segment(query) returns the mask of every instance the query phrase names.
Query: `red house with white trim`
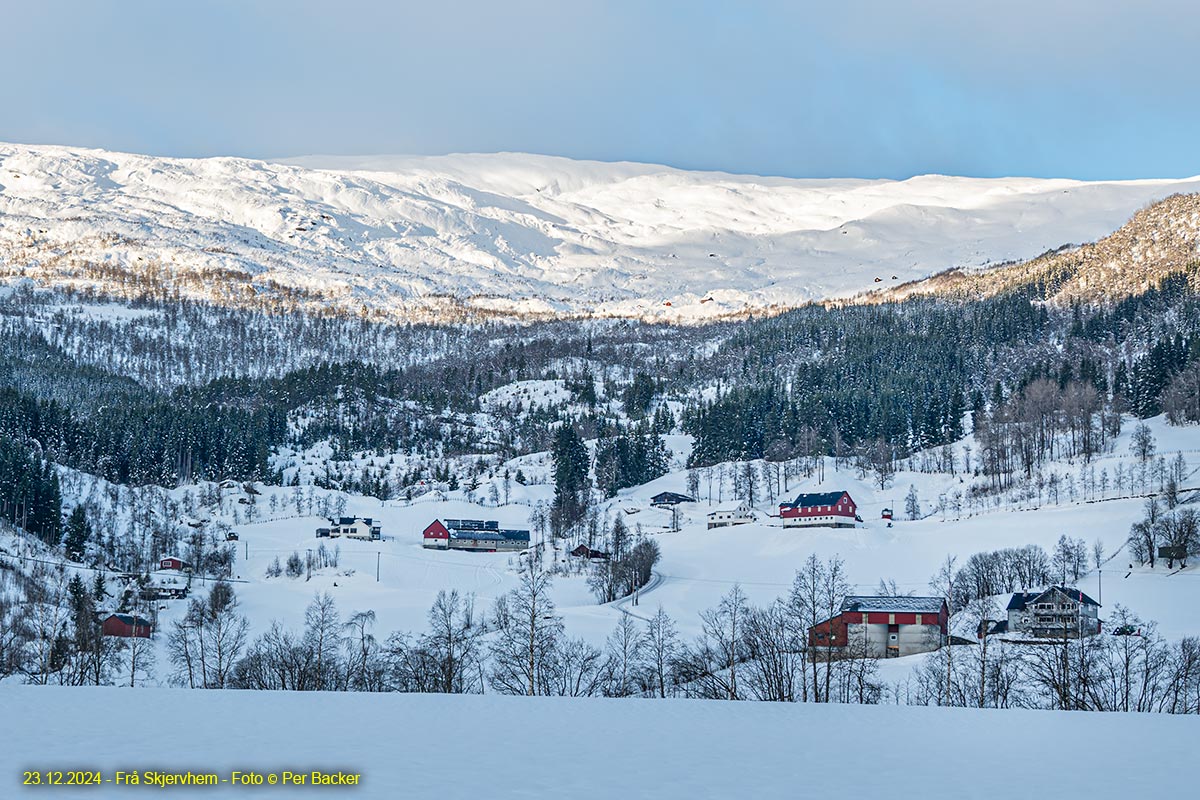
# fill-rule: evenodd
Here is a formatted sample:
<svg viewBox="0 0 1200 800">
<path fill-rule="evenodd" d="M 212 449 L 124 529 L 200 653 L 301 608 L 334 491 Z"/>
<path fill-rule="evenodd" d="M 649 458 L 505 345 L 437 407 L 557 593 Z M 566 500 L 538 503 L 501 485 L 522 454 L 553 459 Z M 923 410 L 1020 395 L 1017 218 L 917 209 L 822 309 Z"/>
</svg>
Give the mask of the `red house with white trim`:
<svg viewBox="0 0 1200 800">
<path fill-rule="evenodd" d="M 428 548 L 447 549 L 449 545 L 449 530 L 440 520 L 436 519 L 423 530 L 423 547 Z"/>
<path fill-rule="evenodd" d="M 176 556 L 167 556 L 160 559 L 159 570 L 175 570 L 179 571 L 191 569 L 191 565 L 183 559 Z"/>
<path fill-rule="evenodd" d="M 780 503 L 780 514 L 784 527 L 854 527 L 857 521 L 857 506 L 846 490 L 821 493 L 806 493 L 798 495 L 795 501 Z"/>
</svg>

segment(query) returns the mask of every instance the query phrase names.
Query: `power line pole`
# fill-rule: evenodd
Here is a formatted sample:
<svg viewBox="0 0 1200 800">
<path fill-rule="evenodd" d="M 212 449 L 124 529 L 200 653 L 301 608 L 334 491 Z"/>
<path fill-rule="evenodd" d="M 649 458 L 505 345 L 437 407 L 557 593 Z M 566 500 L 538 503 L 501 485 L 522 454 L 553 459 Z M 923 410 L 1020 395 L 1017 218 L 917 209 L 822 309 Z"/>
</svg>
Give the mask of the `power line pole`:
<svg viewBox="0 0 1200 800">
<path fill-rule="evenodd" d="M 378 583 L 380 580 L 380 552 L 377 551 L 377 574 L 376 578 Z"/>
</svg>

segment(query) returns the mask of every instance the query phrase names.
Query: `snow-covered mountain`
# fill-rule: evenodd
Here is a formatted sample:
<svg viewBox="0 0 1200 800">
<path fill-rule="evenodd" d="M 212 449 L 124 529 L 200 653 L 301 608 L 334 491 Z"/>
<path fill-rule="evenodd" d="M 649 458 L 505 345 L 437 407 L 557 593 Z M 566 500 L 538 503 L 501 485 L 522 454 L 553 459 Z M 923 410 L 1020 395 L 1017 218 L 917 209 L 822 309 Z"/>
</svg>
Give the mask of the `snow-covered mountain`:
<svg viewBox="0 0 1200 800">
<path fill-rule="evenodd" d="M 1174 193 L 1200 191 L 1200 179 L 1121 182 L 921 176 L 907 180 L 800 180 L 686 171 L 644 164 L 590 162 L 517 154 L 400 158 L 309 157 L 276 163 L 235 158 L 173 159 L 65 147 L 0 145 L 0 276 L 27 277 L 48 285 L 95 286 L 122 296 L 182 294 L 231 304 L 284 303 L 420 319 L 451 310 L 699 318 L 806 302 L 914 280 L 953 266 L 977 266 L 1030 257 L 1068 243 L 1090 242 L 1113 231 L 1143 205 Z"/>
</svg>

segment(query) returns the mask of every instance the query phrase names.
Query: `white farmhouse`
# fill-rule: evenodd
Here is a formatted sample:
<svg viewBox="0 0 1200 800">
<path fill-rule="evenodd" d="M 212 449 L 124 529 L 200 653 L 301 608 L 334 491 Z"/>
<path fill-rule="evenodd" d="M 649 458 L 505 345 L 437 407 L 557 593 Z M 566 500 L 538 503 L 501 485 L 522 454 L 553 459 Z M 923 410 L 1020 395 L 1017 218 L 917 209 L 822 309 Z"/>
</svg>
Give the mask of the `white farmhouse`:
<svg viewBox="0 0 1200 800">
<path fill-rule="evenodd" d="M 381 540 L 381 526 L 379 522 L 371 518 L 355 517 L 341 517 L 336 519 L 330 519 L 328 527 L 319 527 L 315 535 L 319 538 L 327 537 L 334 538 L 344 536 L 348 538 L 366 540 Z"/>
<path fill-rule="evenodd" d="M 753 513 L 747 504 L 742 501 L 734 501 L 719 505 L 707 514 L 707 528 L 711 529 L 749 523 L 754 521 Z"/>
</svg>

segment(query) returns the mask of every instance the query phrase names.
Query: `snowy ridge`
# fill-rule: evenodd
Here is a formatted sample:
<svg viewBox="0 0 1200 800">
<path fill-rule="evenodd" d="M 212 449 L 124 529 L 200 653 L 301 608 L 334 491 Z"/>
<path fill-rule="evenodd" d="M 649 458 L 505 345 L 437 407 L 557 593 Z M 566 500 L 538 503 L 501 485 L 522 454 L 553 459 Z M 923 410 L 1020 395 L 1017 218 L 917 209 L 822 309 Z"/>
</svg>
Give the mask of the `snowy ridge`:
<svg viewBox="0 0 1200 800">
<path fill-rule="evenodd" d="M 275 163 L 235 158 L 173 159 L 65 147 L 0 145 L 0 274 L 59 286 L 98 287 L 116 295 L 179 294 L 235 305 L 268 301 L 398 317 L 431 317 L 450 308 L 509 314 L 582 314 L 697 319 L 853 294 L 878 284 L 896 285 L 955 266 L 977 266 L 1030 257 L 1064 244 L 1091 241 L 1111 232 L 1141 206 L 1174 193 L 1200 191 L 1200 179 L 1120 182 L 922 176 L 906 180 L 799 180 L 685 171 L 645 164 L 591 162 L 517 154 L 360 158 L 310 157 Z"/>
</svg>

